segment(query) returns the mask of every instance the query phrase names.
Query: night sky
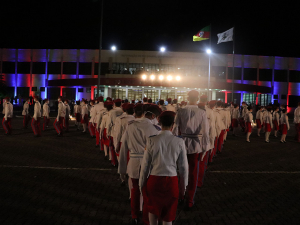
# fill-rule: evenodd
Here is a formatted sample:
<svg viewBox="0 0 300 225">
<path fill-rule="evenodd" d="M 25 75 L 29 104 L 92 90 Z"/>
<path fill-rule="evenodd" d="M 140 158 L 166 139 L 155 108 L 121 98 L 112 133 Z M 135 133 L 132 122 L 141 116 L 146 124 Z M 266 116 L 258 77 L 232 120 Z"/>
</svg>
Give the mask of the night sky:
<svg viewBox="0 0 300 225">
<path fill-rule="evenodd" d="M 193 42 L 191 37 L 206 25 L 212 24 L 212 48 L 214 52 L 228 54 L 232 53 L 232 42 L 224 43 L 217 45 L 217 34 L 235 26 L 236 38 L 236 54 L 300 57 L 299 34 L 300 13 L 295 4 L 287 4 L 291 1 L 284 1 L 280 4 L 270 4 L 254 3 L 254 1 L 236 1 L 236 3 L 228 3 L 234 1 L 225 1 L 221 4 L 216 1 L 204 1 L 136 0 L 105 0 L 104 5 L 103 36 L 103 49 L 110 49 L 111 45 L 115 44 L 119 50 L 144 50 L 157 51 L 162 44 L 170 51 L 203 52 L 209 44 L 209 41 Z M 74 0 L 30 1 L 2 0 L 0 14 L 0 48 L 68 48 L 77 49 L 82 48 L 93 49 L 99 49 L 100 7 L 101 0 L 84 0 L 78 1 Z"/>
</svg>

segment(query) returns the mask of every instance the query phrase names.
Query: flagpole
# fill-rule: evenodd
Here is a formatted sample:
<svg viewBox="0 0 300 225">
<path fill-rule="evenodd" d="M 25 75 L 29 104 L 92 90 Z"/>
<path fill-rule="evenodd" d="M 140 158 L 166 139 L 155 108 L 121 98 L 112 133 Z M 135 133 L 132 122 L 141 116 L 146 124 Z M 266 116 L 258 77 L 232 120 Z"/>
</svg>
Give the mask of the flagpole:
<svg viewBox="0 0 300 225">
<path fill-rule="evenodd" d="M 208 100 L 211 100 L 210 95 L 209 96 L 210 92 L 209 93 L 210 86 L 210 79 L 211 65 L 211 61 L 210 63 L 211 57 L 211 53 L 207 54 L 209 55 L 209 66 L 208 77 L 208 81 L 207 96 Z M 210 43 L 209 46 L 210 44 L 210 51 L 211 49 L 211 37 L 212 27 L 210 22 L 210 35 L 209 39 Z"/>
<path fill-rule="evenodd" d="M 233 64 L 232 66 L 233 70 L 232 85 L 232 102 L 234 102 L 234 79 L 235 81 L 234 77 L 235 79 L 234 74 L 234 61 L 235 51 L 234 53 L 235 45 L 235 26 L 233 29 Z"/>
</svg>

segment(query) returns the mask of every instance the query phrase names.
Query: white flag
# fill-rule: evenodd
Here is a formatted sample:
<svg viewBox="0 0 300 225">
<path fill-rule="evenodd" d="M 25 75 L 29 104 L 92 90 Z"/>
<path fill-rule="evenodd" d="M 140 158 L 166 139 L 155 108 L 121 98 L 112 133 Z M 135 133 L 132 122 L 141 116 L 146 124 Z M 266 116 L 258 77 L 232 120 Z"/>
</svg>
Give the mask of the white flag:
<svg viewBox="0 0 300 225">
<path fill-rule="evenodd" d="M 234 27 L 222 33 L 217 34 L 218 38 L 218 43 L 216 44 L 219 44 L 223 42 L 226 42 L 233 41 L 233 35 Z"/>
</svg>

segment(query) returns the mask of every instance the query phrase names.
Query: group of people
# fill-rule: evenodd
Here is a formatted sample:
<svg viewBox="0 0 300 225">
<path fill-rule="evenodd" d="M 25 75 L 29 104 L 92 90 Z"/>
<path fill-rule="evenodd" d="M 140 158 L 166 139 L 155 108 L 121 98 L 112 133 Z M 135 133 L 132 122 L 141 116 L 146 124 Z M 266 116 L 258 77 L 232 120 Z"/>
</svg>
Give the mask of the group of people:
<svg viewBox="0 0 300 225">
<path fill-rule="evenodd" d="M 208 101 L 207 96 L 203 95 L 199 98 L 199 92 L 193 90 L 188 93 L 188 102 L 182 102 L 178 104 L 176 99 L 167 99 L 168 105 L 164 105 L 164 100 L 159 101 L 159 104 L 152 104 L 151 99 L 144 98 L 143 102 L 137 103 L 126 100 L 107 98 L 105 102 L 103 96 L 89 102 L 87 100 L 77 101 L 74 108 L 75 124 L 78 130 L 82 128 L 83 132 L 89 132 L 90 136 L 96 140 L 95 146 L 104 152 L 105 159 L 109 160 L 113 166 L 118 167 L 122 187 L 128 182 L 129 193 L 131 205 L 132 224 L 138 224 L 141 212 L 143 224 L 157 224 L 160 219 L 165 224 L 171 224 L 175 219 L 178 204 L 183 204 L 185 210 L 191 209 L 195 204 L 194 200 L 197 188 L 203 185 L 205 172 L 208 164 L 212 162 L 215 156 L 222 151 L 224 143 L 230 130 L 236 135 L 239 125 L 247 135 L 246 141 L 250 142 L 249 138 L 252 131 L 252 125 L 253 121 L 252 108 L 243 101 L 241 109 L 237 104 L 227 104 L 217 100 Z M 282 109 L 279 116 L 279 108 L 260 107 L 256 114 L 256 120 L 259 136 L 262 128 L 265 132 L 266 142 L 269 142 L 269 137 L 272 128 L 276 137 L 280 128 L 282 135 L 281 142 L 284 143 L 289 124 L 286 110 Z M 44 117 L 43 130 L 48 127 L 50 110 L 49 101 L 45 98 L 42 111 L 37 97 L 35 97 L 34 114 L 31 120 L 31 126 L 36 137 L 41 136 L 40 121 L 42 116 Z M 54 126 L 58 136 L 62 137 L 64 132 L 69 130 L 70 108 L 66 99 L 58 97 L 58 113 L 54 122 Z M 11 134 L 11 120 L 13 116 L 13 107 L 7 97 L 4 109 L 3 126 L 7 134 Z M 23 127 L 27 127 L 31 117 L 28 111 L 29 98 L 23 106 Z M 300 142 L 300 102 L 298 107 L 295 111 L 294 121 L 296 125 L 298 142 Z"/>
</svg>

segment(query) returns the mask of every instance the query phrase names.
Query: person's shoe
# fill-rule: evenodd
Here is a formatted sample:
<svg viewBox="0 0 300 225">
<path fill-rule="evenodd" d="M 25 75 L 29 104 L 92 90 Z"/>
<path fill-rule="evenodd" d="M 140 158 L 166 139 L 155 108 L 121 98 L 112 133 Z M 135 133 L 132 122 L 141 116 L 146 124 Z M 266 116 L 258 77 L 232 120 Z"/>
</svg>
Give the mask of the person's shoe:
<svg viewBox="0 0 300 225">
<path fill-rule="evenodd" d="M 121 187 L 125 186 L 125 181 L 122 181 L 120 185 L 121 186 L 123 186 Z"/>
<path fill-rule="evenodd" d="M 82 131 L 82 133 L 86 133 L 86 131 Z"/>
<path fill-rule="evenodd" d="M 132 225 L 138 225 L 139 223 L 139 219 L 132 219 L 131 222 Z"/>
<path fill-rule="evenodd" d="M 269 139 L 268 141 L 264 141 L 267 143 L 269 143 Z"/>
<path fill-rule="evenodd" d="M 59 137 L 62 137 L 62 134 L 60 133 L 56 135 Z"/>
<path fill-rule="evenodd" d="M 46 128 L 49 128 L 49 126 L 46 126 Z"/>
<path fill-rule="evenodd" d="M 280 143 L 284 143 L 284 141 L 280 141 Z"/>
<path fill-rule="evenodd" d="M 250 140 L 246 140 L 246 142 L 250 143 Z"/>
<path fill-rule="evenodd" d="M 98 146 L 100 145 L 95 145 L 96 148 L 100 147 Z"/>
<path fill-rule="evenodd" d="M 277 137 L 279 136 L 274 135 L 274 137 L 278 138 Z"/>
<path fill-rule="evenodd" d="M 103 159 L 108 160 L 108 155 L 107 155 L 103 157 L 105 158 Z"/>
<path fill-rule="evenodd" d="M 283 142 L 286 143 L 286 141 Z"/>
<path fill-rule="evenodd" d="M 258 134 L 256 135 L 259 137 L 262 135 Z"/>
</svg>

